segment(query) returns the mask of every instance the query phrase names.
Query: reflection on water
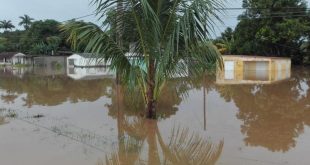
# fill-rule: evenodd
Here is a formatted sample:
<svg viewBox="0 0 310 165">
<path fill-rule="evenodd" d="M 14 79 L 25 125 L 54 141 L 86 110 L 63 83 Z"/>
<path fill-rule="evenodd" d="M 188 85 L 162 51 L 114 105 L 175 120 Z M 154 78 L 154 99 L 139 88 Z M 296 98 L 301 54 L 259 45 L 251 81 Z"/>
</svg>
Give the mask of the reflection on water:
<svg viewBox="0 0 310 165">
<path fill-rule="evenodd" d="M 304 130 L 305 125 L 310 127 L 310 91 L 309 70 L 302 70 L 300 71 L 295 71 L 291 79 L 288 81 L 270 85 L 240 85 L 220 86 L 216 87 L 221 96 L 227 101 L 229 102 L 233 101 L 239 109 L 237 116 L 243 123 L 241 126 L 241 132 L 245 135 L 244 142 L 250 146 L 261 146 L 267 148 L 272 151 L 280 151 L 285 152 L 295 147 L 296 145 L 296 139 Z"/>
<path fill-rule="evenodd" d="M 107 157 L 105 163 L 111 165 L 115 165 L 126 164 L 130 165 L 139 164 L 155 164 L 195 165 L 204 164 L 211 165 L 215 164 L 221 154 L 224 142 L 220 140 L 219 144 L 213 144 L 198 133 L 193 133 L 187 129 L 174 128 L 169 136 L 170 141 L 165 143 L 158 126 L 158 121 L 169 118 L 176 113 L 178 105 L 182 102 L 182 96 L 185 92 L 193 87 L 193 83 L 190 87 L 186 80 L 179 79 L 170 81 L 168 85 L 163 90 L 163 94 L 165 97 L 159 100 L 158 113 L 160 117 L 159 120 L 149 120 L 137 115 L 144 106 L 142 102 L 133 102 L 131 97 L 127 97 L 123 95 L 124 91 L 121 86 L 116 86 L 112 99 L 111 105 L 107 105 L 110 116 L 117 120 L 118 138 L 118 149 Z M 102 162 L 98 162 L 98 165 L 105 164 Z M 147 149 L 144 148 L 147 144 Z"/>
<path fill-rule="evenodd" d="M 172 131 L 169 142 L 165 143 L 159 130 L 156 121 L 152 121 L 143 119 L 138 119 L 132 122 L 126 121 L 126 125 L 120 132 L 129 136 L 125 139 L 119 139 L 119 146 L 118 150 L 106 157 L 106 164 L 111 165 L 117 165 L 126 164 L 130 165 L 139 164 L 155 164 L 153 165 L 162 164 L 187 165 L 198 165 L 203 164 L 212 165 L 216 163 L 221 154 L 223 147 L 223 141 L 221 141 L 219 145 L 214 145 L 198 134 L 190 133 L 188 129 L 183 129 L 179 128 Z M 142 153 L 148 154 L 147 160 L 141 158 Z M 143 146 L 146 142 L 148 146 L 148 150 L 143 150 Z M 98 165 L 105 164 L 102 162 L 98 162 Z"/>
<path fill-rule="evenodd" d="M 105 151 L 101 155 L 99 163 L 97 157 L 93 159 L 97 164 L 205 164 L 213 164 L 218 163 L 223 164 L 233 161 L 239 164 L 256 158 L 258 152 L 265 157 L 256 159 L 282 164 L 283 159 L 279 160 L 272 156 L 282 153 L 286 154 L 285 161 L 292 164 L 304 155 L 294 155 L 293 150 L 299 150 L 308 151 L 309 146 L 306 141 L 300 140 L 301 135 L 309 136 L 310 116 L 310 68 L 296 68 L 290 74 L 283 73 L 283 81 L 278 81 L 281 76 L 264 76 L 265 72 L 245 73 L 240 80 L 228 80 L 235 83 L 226 83 L 219 79 L 218 75 L 207 75 L 202 78 L 178 78 L 169 81 L 164 88 L 158 107 L 158 121 L 147 120 L 142 117 L 144 108 L 143 98 L 135 92 L 127 93 L 124 87 L 116 84 L 113 76 L 99 75 L 107 71 L 103 70 L 75 69 L 73 73 L 80 76 L 75 80 L 67 75 L 49 75 L 43 76 L 32 70 L 19 77 L 7 70 L 0 72 L 0 106 L 16 107 L 19 103 L 28 113 L 35 112 L 41 112 L 46 116 L 41 119 L 31 119 L 56 133 L 81 141 L 89 146 L 95 146 Z M 59 126 L 61 122 L 46 122 L 54 116 L 65 116 L 62 122 L 69 122 Z M 80 131 L 73 124 L 84 125 L 86 130 L 93 130 L 98 133 L 93 135 L 86 131 Z M 85 78 L 93 73 L 99 79 Z M 239 75 L 226 75 L 226 78 L 233 78 Z M 108 122 L 97 128 L 99 122 Z M 261 83 L 265 81 L 274 81 L 278 83 Z M 79 110 L 70 110 L 73 108 L 86 107 Z M 100 112 L 104 112 L 103 117 L 96 114 Z M 0 117 L 0 124 L 6 121 Z M 244 81 L 252 81 L 244 86 Z M 99 143 L 100 139 L 104 139 L 105 143 Z M 251 161 L 244 164 L 256 164 Z M 105 147 L 112 144 L 113 148 Z M 51 112 L 44 109 L 52 110 L 56 112 Z M 246 155 L 242 151 L 246 149 Z M 258 82 L 254 79 L 258 77 Z M 238 81 L 243 85 L 238 85 Z M 76 155 L 74 159 L 79 159 Z M 112 137 L 109 141 L 108 137 Z"/>
</svg>

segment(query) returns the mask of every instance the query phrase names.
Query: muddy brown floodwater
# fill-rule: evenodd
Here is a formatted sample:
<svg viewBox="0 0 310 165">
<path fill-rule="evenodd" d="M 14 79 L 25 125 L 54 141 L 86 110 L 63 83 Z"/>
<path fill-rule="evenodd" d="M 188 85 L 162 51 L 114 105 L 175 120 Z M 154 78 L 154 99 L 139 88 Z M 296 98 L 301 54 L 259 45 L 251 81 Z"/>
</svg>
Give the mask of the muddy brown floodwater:
<svg viewBox="0 0 310 165">
<path fill-rule="evenodd" d="M 124 88 L 116 84 L 113 76 L 92 76 L 82 77 L 78 80 L 74 80 L 63 74 L 44 73 L 32 70 L 23 71 L 4 69 L 0 70 L 0 165 L 93 165 L 116 164 L 132 165 L 147 164 L 195 165 L 199 164 L 238 165 L 310 165 L 310 68 L 294 68 L 288 78 L 280 81 L 264 83 L 255 83 L 252 76 L 251 81 L 246 84 L 239 83 L 227 84 L 216 84 L 216 74 L 209 74 L 200 78 L 186 77 L 173 79 L 164 88 L 158 107 L 158 120 L 148 120 L 143 118 L 143 103 L 137 95 L 125 92 Z"/>
</svg>

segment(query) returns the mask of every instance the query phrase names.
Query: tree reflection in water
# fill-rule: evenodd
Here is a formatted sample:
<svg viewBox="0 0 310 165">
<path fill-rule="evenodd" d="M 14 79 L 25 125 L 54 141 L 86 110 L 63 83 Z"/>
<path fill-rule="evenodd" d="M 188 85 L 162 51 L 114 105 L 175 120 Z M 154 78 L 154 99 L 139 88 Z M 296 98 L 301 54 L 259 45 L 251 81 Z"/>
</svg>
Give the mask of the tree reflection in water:
<svg viewBox="0 0 310 165">
<path fill-rule="evenodd" d="M 46 77 L 31 75 L 26 75 L 22 78 L 8 76 L 2 77 L 0 74 L 0 89 L 3 89 L 7 95 L 2 95 L 1 98 L 5 103 L 13 103 L 18 96 L 22 94 L 26 94 L 26 96 L 22 98 L 24 105 L 30 108 L 34 105 L 51 106 L 59 105 L 67 101 L 74 103 L 82 101 L 86 101 L 91 102 L 98 100 L 101 96 L 109 96 L 109 89 L 112 87 L 113 79 L 92 80 L 84 81 L 75 81 L 65 76 L 44 76 Z"/>
<path fill-rule="evenodd" d="M 142 117 L 137 113 L 137 109 L 143 109 L 144 104 L 137 101 L 139 97 L 125 97 L 123 87 L 118 85 L 114 89 L 114 93 L 112 97 L 112 103 L 106 106 L 109 108 L 109 115 L 117 120 L 118 134 L 118 150 L 106 156 L 105 162 L 98 162 L 98 165 L 103 164 L 111 165 L 118 164 L 129 164 L 168 164 L 187 165 L 191 164 L 194 165 L 205 164 L 210 165 L 215 164 L 221 154 L 223 147 L 223 140 L 216 146 L 197 133 L 192 132 L 187 129 L 177 128 L 173 129 L 171 135 L 169 136 L 170 142 L 166 143 L 160 132 L 158 125 L 159 122 L 168 118 L 175 114 L 181 101 L 183 96 L 186 95 L 187 91 L 195 87 L 198 84 L 191 83 L 185 79 L 177 79 L 169 82 L 163 89 L 163 96 L 159 103 L 158 113 L 160 117 L 156 120 L 149 120 Z"/>
<path fill-rule="evenodd" d="M 113 79 L 78 81 L 71 80 L 65 76 L 48 76 L 44 77 L 40 76 L 26 75 L 22 78 L 8 76 L 0 77 L 0 89 L 3 94 L 1 98 L 3 103 L 11 103 L 16 101 L 17 96 L 23 96 L 24 106 L 31 107 L 34 105 L 43 105 L 48 106 L 59 105 L 67 101 L 74 103 L 82 101 L 92 102 L 104 96 L 111 98 L 111 104 L 107 105 L 109 111 L 109 115 L 117 121 L 119 142 L 117 155 L 120 162 L 138 162 L 145 151 L 143 146 L 150 146 L 149 154 L 154 156 L 147 160 L 155 162 L 160 160 L 163 163 L 162 155 L 171 158 L 175 157 L 170 152 L 174 153 L 183 151 L 180 149 L 176 151 L 169 143 L 161 142 L 161 136 L 157 124 L 160 120 L 165 120 L 176 114 L 179 105 L 190 90 L 199 89 L 203 86 L 207 92 L 213 91 L 219 93 L 222 98 L 228 102 L 232 102 L 238 107 L 237 118 L 242 121 L 241 128 L 241 132 L 245 135 L 244 143 L 249 146 L 259 146 L 264 147 L 271 151 L 278 152 L 286 152 L 295 147 L 297 138 L 304 130 L 306 126 L 310 126 L 310 87 L 310 74 L 309 67 L 305 69 L 295 69 L 292 73 L 292 77 L 288 80 L 268 85 L 216 85 L 214 75 L 208 76 L 202 85 L 200 80 L 193 80 L 190 78 L 183 78 L 172 80 L 165 86 L 158 107 L 158 115 L 159 117 L 157 122 L 146 120 L 139 116 L 144 114 L 144 104 L 138 95 L 125 93 L 123 96 L 124 90 L 121 86 L 116 86 Z M 222 99 L 217 100 L 222 103 Z M 221 144 L 217 146 L 221 149 Z"/>
<path fill-rule="evenodd" d="M 216 86 L 216 89 L 227 102 L 233 101 L 238 108 L 237 118 L 243 121 L 241 128 L 241 132 L 246 135 L 244 142 L 249 146 L 261 146 L 275 152 L 285 152 L 295 147 L 296 143 L 296 139 L 304 130 L 305 125 L 310 126 L 310 88 L 306 91 L 306 86 L 310 87 L 310 81 L 309 70 L 305 69 L 300 70 L 295 70 L 292 76 L 289 80 L 269 85 L 236 85 Z"/>
</svg>

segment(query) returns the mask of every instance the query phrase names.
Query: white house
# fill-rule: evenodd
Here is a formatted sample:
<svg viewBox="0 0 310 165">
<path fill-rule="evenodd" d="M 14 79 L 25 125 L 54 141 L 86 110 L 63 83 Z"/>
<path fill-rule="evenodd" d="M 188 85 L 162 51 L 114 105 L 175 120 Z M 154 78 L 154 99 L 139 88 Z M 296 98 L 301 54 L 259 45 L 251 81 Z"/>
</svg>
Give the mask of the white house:
<svg viewBox="0 0 310 165">
<path fill-rule="evenodd" d="M 12 52 L 3 52 L 5 53 L 0 53 L 0 64 L 5 65 L 12 65 L 21 64 L 25 65 L 32 64 L 32 57 L 30 56 L 26 56 L 26 55 L 22 53 Z"/>
<path fill-rule="evenodd" d="M 67 67 L 67 76 L 75 80 L 84 80 L 97 79 L 108 78 L 112 78 L 112 79 L 116 77 L 116 74 L 107 67 L 94 67 L 90 68 L 72 67 Z"/>
<path fill-rule="evenodd" d="M 105 61 L 104 60 L 103 58 L 99 58 L 92 54 L 86 53 L 82 53 L 80 54 L 74 54 L 68 57 L 67 60 L 67 64 L 68 68 L 71 67 L 82 67 L 80 68 L 89 67 L 105 67 L 110 65 L 110 63 Z"/>
</svg>

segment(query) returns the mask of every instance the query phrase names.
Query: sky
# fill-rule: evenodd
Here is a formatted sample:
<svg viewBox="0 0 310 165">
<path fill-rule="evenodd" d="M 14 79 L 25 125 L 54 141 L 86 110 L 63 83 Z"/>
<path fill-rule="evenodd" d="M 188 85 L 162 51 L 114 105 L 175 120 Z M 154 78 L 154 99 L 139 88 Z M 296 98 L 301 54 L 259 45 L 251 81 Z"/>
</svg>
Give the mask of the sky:
<svg viewBox="0 0 310 165">
<path fill-rule="evenodd" d="M 0 20 L 12 20 L 13 24 L 19 29 L 22 29 L 22 27 L 17 27 L 20 20 L 19 16 L 26 14 L 33 18 L 37 20 L 52 19 L 59 21 L 64 21 L 93 13 L 95 7 L 90 4 L 90 0 L 0 0 Z M 242 13 L 242 10 L 238 10 L 236 11 L 227 11 L 224 17 L 223 15 L 222 18 L 224 24 L 217 23 L 216 27 L 215 36 L 217 36 L 228 27 L 234 28 L 237 23 L 237 16 Z M 240 8 L 242 5 L 242 0 L 227 0 L 226 7 L 233 8 Z M 84 19 L 86 21 L 91 22 L 95 22 L 98 20 L 93 15 Z M 308 5 L 310 8 L 310 0 L 306 0 L 308 1 Z"/>
</svg>

